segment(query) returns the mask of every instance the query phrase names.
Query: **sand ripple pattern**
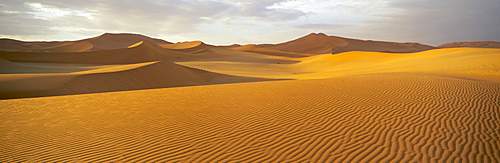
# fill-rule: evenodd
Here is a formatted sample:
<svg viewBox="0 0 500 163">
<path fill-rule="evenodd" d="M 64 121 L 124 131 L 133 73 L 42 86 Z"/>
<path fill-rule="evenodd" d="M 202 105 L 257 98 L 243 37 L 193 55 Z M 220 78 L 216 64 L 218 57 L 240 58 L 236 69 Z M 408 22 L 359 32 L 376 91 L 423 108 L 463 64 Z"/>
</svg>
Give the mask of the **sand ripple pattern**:
<svg viewBox="0 0 500 163">
<path fill-rule="evenodd" d="M 198 162 L 500 162 L 500 83 L 444 77 L 422 74 L 411 74 L 391 73 L 312 80 L 279 81 L 202 86 L 67 96 L 4 100 L 0 102 L 0 140 L 0 162 Z"/>
</svg>

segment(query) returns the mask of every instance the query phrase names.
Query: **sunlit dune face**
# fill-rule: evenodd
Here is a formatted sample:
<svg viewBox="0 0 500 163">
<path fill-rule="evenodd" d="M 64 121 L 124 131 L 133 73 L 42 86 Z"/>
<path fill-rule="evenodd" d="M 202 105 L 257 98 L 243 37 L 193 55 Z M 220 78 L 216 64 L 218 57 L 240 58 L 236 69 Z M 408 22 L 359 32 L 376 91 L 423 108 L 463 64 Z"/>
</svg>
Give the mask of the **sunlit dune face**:
<svg viewBox="0 0 500 163">
<path fill-rule="evenodd" d="M 138 42 L 134 44 L 127 47 L 128 48 L 133 48 L 138 46 L 144 43 L 142 42 L 144 41 L 139 41 L 141 42 Z"/>
</svg>

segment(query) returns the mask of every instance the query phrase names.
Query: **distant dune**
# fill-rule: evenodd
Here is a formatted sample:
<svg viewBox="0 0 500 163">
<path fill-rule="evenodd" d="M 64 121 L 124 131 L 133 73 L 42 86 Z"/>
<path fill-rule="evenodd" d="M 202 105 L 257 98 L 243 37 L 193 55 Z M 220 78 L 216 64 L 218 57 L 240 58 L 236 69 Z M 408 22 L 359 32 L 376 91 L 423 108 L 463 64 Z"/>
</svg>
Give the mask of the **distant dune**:
<svg viewBox="0 0 500 163">
<path fill-rule="evenodd" d="M 147 41 L 152 43 L 161 44 L 171 44 L 171 43 L 160 39 L 156 39 L 141 35 L 137 34 L 131 34 L 123 33 L 117 34 L 109 33 L 105 33 L 105 34 L 92 38 L 81 40 L 90 43 L 94 45 L 94 48 L 90 50 L 92 51 L 101 50 L 105 50 L 118 49 L 125 48 L 135 43 L 142 41 Z"/>
<path fill-rule="evenodd" d="M 58 42 L 28 42 L 6 39 L 0 41 L 0 162 L 500 162 L 500 102 L 500 50 L 491 42 L 457 43 L 435 47 L 414 43 L 400 43 L 358 40 L 314 33 L 285 43 L 248 45 L 217 46 L 198 41 L 172 43 L 135 34 L 106 34 L 86 40 Z"/>
<path fill-rule="evenodd" d="M 161 46 L 164 48 L 171 50 L 185 52 L 194 53 L 198 53 L 206 51 L 210 51 L 209 47 L 213 47 L 212 45 L 208 45 L 200 41 L 192 41 L 190 42 L 184 42 L 173 44 L 162 44 Z"/>
<path fill-rule="evenodd" d="M 0 39 L 0 51 L 7 51 L 30 52 L 78 52 L 93 51 L 108 50 L 125 48 L 137 42 L 142 41 L 150 41 L 159 44 L 171 44 L 171 43 L 160 39 L 156 39 L 141 35 L 137 34 L 120 33 L 116 34 L 110 33 L 107 33 L 91 38 L 75 41 L 69 41 L 35 42 L 28 42 L 9 39 Z"/>
<path fill-rule="evenodd" d="M 32 62 L 55 63 L 70 63 L 93 64 L 124 64 L 146 62 L 164 60 L 188 60 L 193 58 L 188 54 L 165 49 L 150 41 L 140 41 L 141 43 L 132 48 L 127 48 L 130 44 L 121 49 L 107 50 L 88 52 L 80 52 L 76 53 L 72 52 L 6 52 L 0 52 L 0 57 L 15 62 Z M 135 42 L 131 44 L 137 43 Z"/>
<path fill-rule="evenodd" d="M 448 48 L 465 47 L 471 47 L 488 48 L 500 48 L 500 42 L 486 41 L 480 41 L 476 42 L 458 42 L 448 43 L 438 46 L 440 48 Z"/>
<path fill-rule="evenodd" d="M 311 54 L 339 53 L 343 52 L 352 51 L 363 51 L 386 52 L 416 52 L 428 50 L 435 48 L 428 45 L 424 45 L 417 43 L 403 43 L 387 42 L 375 41 L 367 40 L 369 41 L 361 40 L 351 39 L 333 36 L 328 36 L 322 33 L 312 33 L 308 35 L 288 42 L 277 44 L 265 44 L 257 45 L 258 47 L 279 50 L 291 52 Z"/>
<path fill-rule="evenodd" d="M 240 51 L 251 52 L 259 53 L 269 55 L 281 56 L 297 58 L 302 57 L 312 56 L 308 54 L 307 54 L 291 52 L 283 51 L 272 49 L 261 48 L 256 45 L 250 44 L 252 45 L 247 45 L 234 47 L 230 48 L 232 49 Z"/>
</svg>

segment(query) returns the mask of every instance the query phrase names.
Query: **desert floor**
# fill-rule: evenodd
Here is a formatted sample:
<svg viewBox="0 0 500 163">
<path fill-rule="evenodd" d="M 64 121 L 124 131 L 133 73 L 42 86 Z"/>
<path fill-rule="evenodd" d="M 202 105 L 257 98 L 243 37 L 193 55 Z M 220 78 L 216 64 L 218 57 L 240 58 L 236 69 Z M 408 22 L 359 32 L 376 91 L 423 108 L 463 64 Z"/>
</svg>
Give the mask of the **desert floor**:
<svg viewBox="0 0 500 163">
<path fill-rule="evenodd" d="M 410 53 L 393 53 L 352 51 L 335 54 L 311 54 L 281 51 L 250 46 L 244 47 L 216 47 L 197 42 L 159 45 L 145 41 L 122 49 L 89 51 L 90 45 L 83 47 L 85 52 L 26 53 L 20 52 L 1 52 L 0 96 L 0 162 L 500 162 L 500 49 L 474 48 L 449 48 Z M 141 57 L 134 56 L 138 50 Z"/>
</svg>

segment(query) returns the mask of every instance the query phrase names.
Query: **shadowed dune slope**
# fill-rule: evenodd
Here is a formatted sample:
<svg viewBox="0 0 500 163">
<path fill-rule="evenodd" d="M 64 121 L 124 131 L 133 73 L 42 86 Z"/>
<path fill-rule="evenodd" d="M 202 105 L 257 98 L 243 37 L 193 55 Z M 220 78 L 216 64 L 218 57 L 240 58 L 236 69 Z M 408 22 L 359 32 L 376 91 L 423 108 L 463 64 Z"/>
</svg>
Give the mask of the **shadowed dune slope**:
<svg viewBox="0 0 500 163">
<path fill-rule="evenodd" d="M 41 52 L 75 52 L 96 51 L 118 49 L 122 49 L 127 47 L 130 45 L 140 41 L 148 41 L 152 42 L 156 44 L 170 44 L 172 43 L 159 39 L 152 38 L 142 35 L 138 34 L 120 33 L 107 33 L 91 38 L 74 41 L 62 41 L 42 42 L 38 41 L 30 42 L 21 41 L 9 39 L 0 39 L 0 51 L 8 51 Z"/>
<path fill-rule="evenodd" d="M 60 46 L 53 47 L 46 49 L 45 49 L 42 51 L 49 52 L 81 52 L 90 51 L 95 48 L 94 45 L 88 42 L 84 41 L 78 41 L 80 42 L 75 42 L 64 44 Z"/>
<path fill-rule="evenodd" d="M 350 51 L 364 51 L 387 52 L 403 53 L 423 51 L 433 49 L 434 47 L 417 43 L 398 43 L 392 42 L 370 41 L 359 40 L 339 37 L 333 36 L 328 36 L 322 33 L 312 33 L 305 36 L 288 42 L 277 44 L 263 44 L 257 45 L 258 47 L 278 50 L 292 52 L 310 54 L 340 53 Z"/>
<path fill-rule="evenodd" d="M 500 42 L 486 41 L 480 41 L 476 42 L 458 42 L 448 43 L 438 46 L 438 48 L 449 48 L 466 47 L 470 47 L 487 48 L 500 48 Z"/>
<path fill-rule="evenodd" d="M 0 67 L 2 67 L 2 70 L 1 68 L 0 72 L 4 70 L 9 67 L 23 67 L 22 65 L 16 64 L 12 62 L 2 58 L 0 58 Z"/>
<path fill-rule="evenodd" d="M 304 57 L 311 56 L 307 54 L 306 54 L 290 52 L 283 51 L 271 49 L 261 48 L 260 48 L 256 45 L 252 44 L 250 45 L 246 45 L 242 46 L 232 47 L 231 49 L 237 50 L 239 51 L 252 52 L 270 55 L 281 56 L 296 58 Z"/>
<path fill-rule="evenodd" d="M 35 74 L 0 74 L 0 98 L 9 98 L 32 97 L 76 94 L 105 92 L 131 90 L 174 87 L 224 83 L 245 82 L 262 81 L 267 79 L 232 76 L 209 72 L 178 65 L 169 61 L 156 61 L 144 63 L 121 65 L 71 73 Z"/>
<path fill-rule="evenodd" d="M 426 74 L 398 73 L 389 73 L 342 77 L 327 79 L 281 81 L 186 87 L 80 95 L 4 100 L 0 100 L 0 136 L 2 140 L 0 147 L 0 162 L 500 162 L 500 133 L 498 129 L 500 122 L 500 83 L 444 77 Z"/>
<path fill-rule="evenodd" d="M 70 42 L 59 41 L 49 42 L 37 42 L 39 41 L 32 42 L 28 42 L 11 39 L 1 38 L 0 41 L 0 51 L 47 51 L 44 49 L 48 49 L 60 46 L 62 46 L 70 44 Z"/>
<path fill-rule="evenodd" d="M 174 44 L 164 44 L 160 46 L 168 50 L 191 54 L 192 59 L 186 61 L 220 61 L 237 62 L 244 63 L 242 62 L 261 63 L 294 63 L 298 62 L 295 58 L 300 55 L 305 56 L 310 56 L 306 54 L 301 54 L 289 52 L 283 52 L 275 50 L 259 48 L 263 51 L 248 51 L 240 49 L 233 49 L 228 47 L 208 45 L 200 41 L 191 41 L 189 42 L 182 42 Z"/>
<path fill-rule="evenodd" d="M 15 62 L 34 62 L 57 63 L 67 63 L 90 64 L 124 64 L 146 62 L 164 60 L 188 60 L 192 58 L 189 54 L 180 52 L 173 51 L 161 48 L 160 46 L 150 41 L 146 40 L 132 48 L 128 48 L 112 50 L 107 50 L 91 52 L 86 52 L 72 53 L 68 52 L 62 53 L 52 53 L 30 52 L 0 52 L 0 57 Z M 133 43 L 127 46 L 127 47 L 133 44 Z"/>
<path fill-rule="evenodd" d="M 85 41 L 94 45 L 94 49 L 91 50 L 103 50 L 120 49 L 125 48 L 135 43 L 142 41 L 146 41 L 157 44 L 170 44 L 172 43 L 159 39 L 152 38 L 142 35 L 138 34 L 118 33 L 106 33 L 104 34 L 96 37 L 83 40 L 81 41 Z"/>
</svg>

